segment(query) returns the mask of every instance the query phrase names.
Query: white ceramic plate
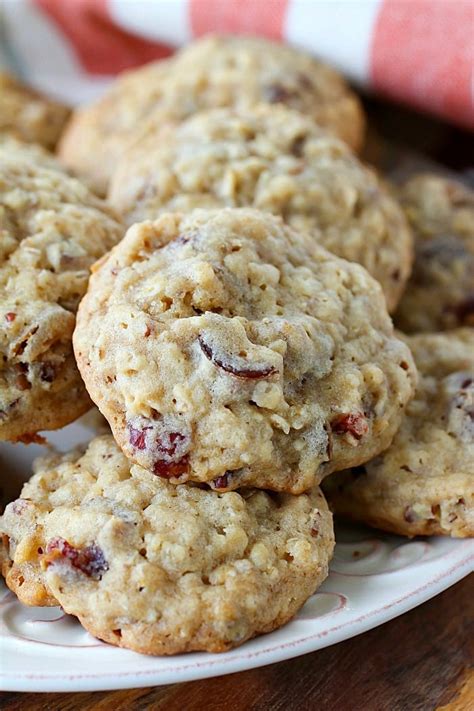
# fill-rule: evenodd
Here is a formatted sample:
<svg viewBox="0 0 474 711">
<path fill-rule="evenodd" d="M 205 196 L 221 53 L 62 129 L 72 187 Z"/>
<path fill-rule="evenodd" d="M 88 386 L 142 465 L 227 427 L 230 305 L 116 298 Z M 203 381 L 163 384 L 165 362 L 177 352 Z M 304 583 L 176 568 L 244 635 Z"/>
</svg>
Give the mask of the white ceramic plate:
<svg viewBox="0 0 474 711">
<path fill-rule="evenodd" d="M 63 614 L 60 608 L 26 608 L 5 588 L 0 589 L 0 684 L 5 691 L 78 691 L 133 688 L 181 682 L 250 669 L 291 658 L 328 646 L 366 631 L 391 619 L 422 603 L 461 579 L 474 569 L 474 540 L 453 540 L 441 538 L 409 540 L 352 527 L 336 531 L 338 542 L 329 577 L 292 622 L 275 632 L 248 642 L 236 650 L 221 655 L 198 653 L 169 657 L 148 657 L 109 646 L 93 638 L 71 617 Z M 41 452 L 41 447 L 1 445 L 0 464 L 2 470 L 15 473 L 16 483 L 9 493 L 10 499 L 17 495 L 20 480 L 28 477 L 31 460 Z M 82 424 L 75 424 L 49 437 L 57 447 L 64 450 L 79 442 L 89 440 L 92 432 Z"/>
</svg>

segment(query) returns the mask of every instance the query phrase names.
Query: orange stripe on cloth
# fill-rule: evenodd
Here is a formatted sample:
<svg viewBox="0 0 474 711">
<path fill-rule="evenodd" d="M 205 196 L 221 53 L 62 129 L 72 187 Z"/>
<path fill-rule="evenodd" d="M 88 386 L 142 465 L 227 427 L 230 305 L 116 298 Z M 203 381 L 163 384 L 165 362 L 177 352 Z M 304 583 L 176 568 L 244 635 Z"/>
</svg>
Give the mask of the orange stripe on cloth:
<svg viewBox="0 0 474 711">
<path fill-rule="evenodd" d="M 383 0 L 375 25 L 370 60 L 371 81 L 375 89 L 388 96 L 424 110 L 429 110 L 474 130 L 474 109 L 471 83 L 474 63 L 474 3 L 470 0 Z"/>
<path fill-rule="evenodd" d="M 79 61 L 86 72 L 93 75 L 113 75 L 126 69 L 135 67 L 147 62 L 165 57 L 171 53 L 172 49 L 165 45 L 152 42 L 129 33 L 114 24 L 108 13 L 107 0 L 34 0 L 35 4 L 51 19 L 71 44 Z"/>
<path fill-rule="evenodd" d="M 200 36 L 210 32 L 262 35 L 275 40 L 283 40 L 284 23 L 287 7 L 289 0 L 190 0 L 189 12 L 191 31 L 194 36 Z"/>
</svg>

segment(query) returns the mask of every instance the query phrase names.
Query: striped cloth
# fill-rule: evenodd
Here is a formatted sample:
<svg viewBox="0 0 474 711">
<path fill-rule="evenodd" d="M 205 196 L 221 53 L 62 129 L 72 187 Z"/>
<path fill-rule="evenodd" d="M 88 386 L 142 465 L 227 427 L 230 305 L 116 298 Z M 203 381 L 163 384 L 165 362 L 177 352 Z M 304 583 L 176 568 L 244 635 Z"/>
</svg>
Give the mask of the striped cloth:
<svg viewBox="0 0 474 711">
<path fill-rule="evenodd" d="M 359 85 L 386 96 L 440 116 L 466 127 L 474 128 L 473 72 L 474 62 L 474 0 L 0 0 L 0 65 L 8 66 L 39 89 L 72 103 L 88 101 L 99 95 L 118 72 L 167 55 L 176 47 L 211 31 L 258 34 L 299 46 L 331 63 Z"/>
</svg>

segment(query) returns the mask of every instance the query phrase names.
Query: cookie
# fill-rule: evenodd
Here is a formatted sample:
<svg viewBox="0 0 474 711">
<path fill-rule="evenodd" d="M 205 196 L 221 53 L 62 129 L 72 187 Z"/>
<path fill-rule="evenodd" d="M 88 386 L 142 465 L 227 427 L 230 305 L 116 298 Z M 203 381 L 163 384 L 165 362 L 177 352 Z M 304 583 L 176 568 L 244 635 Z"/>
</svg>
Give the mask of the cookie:
<svg viewBox="0 0 474 711">
<path fill-rule="evenodd" d="M 80 183 L 58 170 L 49 169 L 21 156 L 19 151 L 0 147 L 0 439 L 31 441 L 38 431 L 58 428 L 73 420 L 91 406 L 74 361 L 71 341 L 77 306 L 87 287 L 90 266 L 122 237 L 122 227 L 106 204 L 94 196 Z"/>
<path fill-rule="evenodd" d="M 25 86 L 9 75 L 0 71 L 0 134 L 11 134 L 25 141 L 40 144 L 47 149 L 53 149 L 57 142 L 70 113 L 69 108 L 45 97 Z"/>
<path fill-rule="evenodd" d="M 77 616 L 87 630 L 107 642 L 148 654 L 172 654 L 195 650 L 224 651 L 286 623 L 327 576 L 334 545 L 331 514 L 318 488 L 296 497 L 286 494 L 269 494 L 260 490 L 220 493 L 190 485 L 175 486 L 126 460 L 110 435 L 94 439 L 86 451 L 49 457 L 37 463 L 35 476 L 24 487 L 20 498 L 8 506 L 0 524 L 6 543 L 2 568 L 8 584 L 21 600 L 29 604 L 60 604 L 67 613 Z"/>
<path fill-rule="evenodd" d="M 408 406 L 406 415 L 390 449 L 362 467 L 335 474 L 325 482 L 325 491 L 335 512 L 364 523 L 402 535 L 446 535 L 456 537 L 474 536 L 474 329 L 456 329 L 449 333 L 423 334 L 405 338 L 414 355 L 421 379 L 414 399 Z"/>
<path fill-rule="evenodd" d="M 172 59 L 151 64 L 122 76 L 101 100 L 90 106 L 76 111 L 61 141 L 60 154 L 66 165 L 92 182 L 98 190 L 105 191 L 118 159 L 141 127 L 142 122 L 149 119 L 159 125 L 183 119 L 205 109 L 228 106 L 249 107 L 258 103 L 283 104 L 309 115 L 318 123 L 333 131 L 355 149 L 361 146 L 364 129 L 364 116 L 359 100 L 336 71 L 296 49 L 259 38 L 214 36 L 205 38 L 185 48 Z"/>
<path fill-rule="evenodd" d="M 65 173 L 64 169 L 55 156 L 49 151 L 44 148 L 40 144 L 30 143 L 20 140 L 9 134 L 0 135 L 0 158 L 5 157 L 11 160 L 15 160 L 26 161 L 48 169 Z"/>
<path fill-rule="evenodd" d="M 173 213 L 131 227 L 124 239 L 94 270 L 89 289 L 80 306 L 74 340 L 77 362 L 91 397 L 109 422 L 117 442 L 131 460 L 177 484 L 188 480 L 209 483 L 216 489 L 234 489 L 249 486 L 300 493 L 318 483 L 322 476 L 353 462 L 365 462 L 389 444 L 399 424 L 403 409 L 413 391 L 414 369 L 408 348 L 395 337 L 380 287 L 361 266 L 341 260 L 317 245 L 311 237 L 287 227 L 279 217 L 249 209 L 225 209 L 216 211 L 197 210 L 187 215 Z"/>
<path fill-rule="evenodd" d="M 164 129 L 153 122 L 144 134 L 123 156 L 111 184 L 110 197 L 112 204 L 123 213 L 128 224 L 157 217 L 163 211 L 187 211 L 199 207 L 253 207 L 282 216 L 287 223 L 299 229 L 310 231 L 322 245 L 339 256 L 362 264 L 381 283 L 390 310 L 394 309 L 402 293 L 411 269 L 412 255 L 412 237 L 401 208 L 380 182 L 374 172 L 363 166 L 344 143 L 317 126 L 310 118 L 282 106 L 263 106 L 251 110 L 219 109 L 201 113 L 177 125 Z"/>
<path fill-rule="evenodd" d="M 431 174 L 421 174 L 410 179 L 400 190 L 400 198 L 415 235 L 415 259 L 413 273 L 395 316 L 397 325 L 407 333 L 442 331 L 462 326 L 474 326 L 474 191 L 461 183 Z"/>
</svg>

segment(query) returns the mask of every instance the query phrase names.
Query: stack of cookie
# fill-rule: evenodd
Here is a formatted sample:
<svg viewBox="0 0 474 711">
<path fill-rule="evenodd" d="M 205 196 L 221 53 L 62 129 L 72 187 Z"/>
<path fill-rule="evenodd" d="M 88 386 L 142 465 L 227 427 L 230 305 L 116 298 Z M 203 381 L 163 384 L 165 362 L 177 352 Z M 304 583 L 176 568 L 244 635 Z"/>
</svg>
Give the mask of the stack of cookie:
<svg viewBox="0 0 474 711">
<path fill-rule="evenodd" d="M 75 112 L 60 140 L 59 162 L 39 146 L 18 142 L 42 138 L 2 117 L 4 98 L 0 95 L 0 288 L 0 439 L 26 442 L 41 439 L 37 432 L 61 427 L 79 417 L 94 401 L 113 432 L 96 438 L 84 449 L 40 459 L 20 498 L 8 505 L 0 522 L 4 538 L 1 566 L 8 585 L 26 605 L 60 605 L 100 639 L 145 653 L 170 654 L 193 650 L 223 651 L 286 623 L 325 579 L 334 545 L 332 517 L 319 483 L 336 512 L 399 533 L 473 534 L 472 444 L 474 331 L 469 328 L 474 249 L 474 198 L 466 189 L 437 178 L 416 178 L 398 196 L 354 155 L 363 138 L 364 117 L 358 100 L 334 71 L 298 51 L 254 38 L 206 38 L 168 59 L 123 76 L 97 104 Z M 395 333 L 390 316 L 397 308 L 396 319 L 412 336 Z M 415 333 L 458 327 L 465 320 L 467 327 L 444 333 Z M 421 375 L 414 400 L 417 379 L 412 350 Z"/>
<path fill-rule="evenodd" d="M 415 258 L 412 275 L 395 314 L 395 324 L 410 335 L 402 336 L 412 351 L 419 373 L 419 382 L 414 399 L 409 404 L 401 427 L 388 450 L 362 467 L 339 473 L 325 483 L 325 490 L 335 511 L 352 519 L 402 535 L 448 535 L 456 537 L 474 537 L 474 192 L 461 184 L 435 175 L 419 175 L 410 179 L 399 191 L 399 196 L 415 235 Z"/>
</svg>

